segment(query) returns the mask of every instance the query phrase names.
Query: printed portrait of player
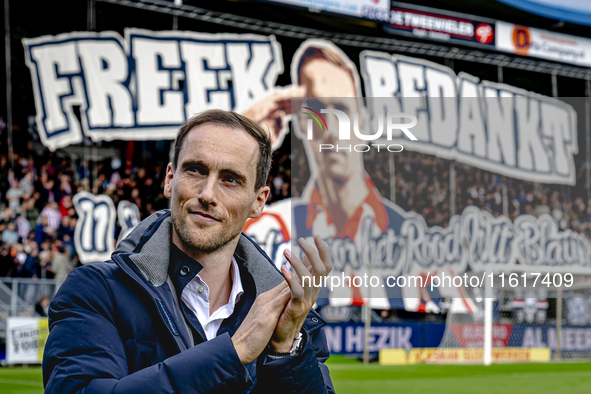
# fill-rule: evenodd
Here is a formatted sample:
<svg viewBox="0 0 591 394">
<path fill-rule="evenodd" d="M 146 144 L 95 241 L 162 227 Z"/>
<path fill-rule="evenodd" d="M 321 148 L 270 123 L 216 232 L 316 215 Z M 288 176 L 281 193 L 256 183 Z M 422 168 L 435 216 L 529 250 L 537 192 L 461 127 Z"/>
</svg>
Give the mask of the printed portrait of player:
<svg viewBox="0 0 591 394">
<path fill-rule="evenodd" d="M 367 112 L 363 102 L 359 74 L 354 64 L 343 51 L 330 42 L 322 40 L 308 40 L 297 49 L 291 64 L 292 87 L 281 88 L 243 113 L 261 124 L 270 131 L 274 139 L 274 146 L 280 145 L 287 131 L 288 120 L 291 120 L 293 133 L 303 144 L 311 174 L 300 197 L 283 200 L 266 207 L 260 218 L 247 222 L 244 231 L 255 239 L 279 266 L 283 263 L 282 253 L 292 239 L 320 235 L 329 245 L 335 266 L 331 275 L 364 275 L 372 261 L 372 274 L 382 278 L 382 284 L 388 275 L 424 274 L 419 266 L 405 267 L 404 240 L 400 235 L 403 222 L 409 217 L 422 221 L 421 217 L 413 212 L 408 213 L 381 195 L 364 168 L 364 153 L 349 149 L 320 149 L 321 145 L 346 147 L 370 143 L 359 138 L 352 132 L 349 140 L 339 141 L 339 122 L 335 114 L 325 113 L 319 118 L 321 110 L 338 110 L 348 115 L 352 125 L 356 124 L 361 134 L 368 134 Z M 370 289 L 370 306 L 379 309 L 400 309 L 438 312 L 441 295 L 437 288 L 432 293 L 428 287 L 380 287 Z M 321 293 L 321 297 L 330 296 L 330 305 L 365 305 L 369 285 L 359 287 L 346 285 Z M 376 154 L 383 163 L 382 168 L 387 167 L 388 151 Z M 308 132 L 308 122 L 312 123 L 312 139 Z M 292 177 L 297 176 L 298 169 L 292 166 Z M 455 292 L 454 297 L 466 296 Z"/>
</svg>

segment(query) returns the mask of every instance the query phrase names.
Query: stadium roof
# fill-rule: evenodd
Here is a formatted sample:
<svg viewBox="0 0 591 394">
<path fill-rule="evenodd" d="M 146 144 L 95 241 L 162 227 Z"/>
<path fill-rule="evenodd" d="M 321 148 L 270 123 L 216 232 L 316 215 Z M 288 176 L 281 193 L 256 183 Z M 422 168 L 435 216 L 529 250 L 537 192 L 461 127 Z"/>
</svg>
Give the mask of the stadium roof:
<svg viewBox="0 0 591 394">
<path fill-rule="evenodd" d="M 404 3 L 407 3 L 467 14 L 475 15 L 526 26 L 543 29 L 565 34 L 591 38 L 591 31 L 589 27 L 591 23 L 591 0 L 585 0 L 400 0 Z"/>
<path fill-rule="evenodd" d="M 557 19 L 566 22 L 591 26 L 591 2 L 588 0 L 562 0 L 559 2 L 555 0 L 497 0 L 501 2 L 516 8 L 538 15 L 553 19 Z"/>
</svg>

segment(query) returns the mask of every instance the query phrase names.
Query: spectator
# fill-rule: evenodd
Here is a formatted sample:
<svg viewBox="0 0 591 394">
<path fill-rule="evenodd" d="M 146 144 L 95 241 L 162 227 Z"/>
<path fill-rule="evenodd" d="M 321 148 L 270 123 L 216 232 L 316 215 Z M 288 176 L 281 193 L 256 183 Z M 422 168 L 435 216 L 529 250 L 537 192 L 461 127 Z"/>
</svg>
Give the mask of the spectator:
<svg viewBox="0 0 591 394">
<path fill-rule="evenodd" d="M 4 155 L 0 155 L 0 197 L 2 198 L 0 201 L 6 201 L 6 193 L 10 186 L 9 180 L 10 172 L 6 156 Z"/>
<path fill-rule="evenodd" d="M 40 298 L 39 302 L 35 305 L 35 310 L 38 315 L 43 317 L 47 317 L 48 315 L 48 310 L 50 303 L 50 301 L 48 297 L 44 295 Z"/>
<path fill-rule="evenodd" d="M 273 178 L 273 181 L 272 181 L 275 192 L 275 196 L 279 195 L 281 193 L 281 189 L 284 183 L 284 182 L 281 176 L 278 175 Z"/>
<path fill-rule="evenodd" d="M 39 268 L 38 259 L 39 252 L 37 247 L 31 248 L 29 253 L 26 253 L 23 270 L 22 273 L 22 277 L 33 278 L 38 278 L 38 272 Z"/>
<path fill-rule="evenodd" d="M 48 224 L 49 220 L 46 216 L 42 216 L 40 221 L 35 228 L 35 240 L 37 244 L 41 245 L 45 241 L 49 239 L 52 240 L 53 234 L 53 230 Z"/>
<path fill-rule="evenodd" d="M 4 115 L 2 113 L 0 116 L 0 135 L 1 137 L 5 130 L 7 126 L 7 125 L 4 119 Z"/>
<path fill-rule="evenodd" d="M 52 254 L 50 249 L 43 249 L 39 254 L 39 265 L 38 278 L 45 278 L 50 279 L 54 278 L 54 274 L 51 270 L 51 266 Z"/>
<path fill-rule="evenodd" d="M 13 216 L 12 211 L 10 208 L 5 208 L 5 209 L 1 218 L 0 219 L 0 225 L 4 225 L 4 227 L 0 230 L 4 230 L 9 222 L 14 222 L 14 218 L 15 219 Z"/>
<path fill-rule="evenodd" d="M 19 238 L 24 241 L 24 240 L 28 239 L 29 234 L 31 230 L 31 227 L 29 222 L 23 215 L 19 214 L 17 214 L 16 221 L 16 230 Z"/>
<path fill-rule="evenodd" d="M 68 251 L 64 248 L 57 245 L 51 263 L 51 270 L 54 274 L 54 278 L 60 280 L 65 280 L 68 274 L 72 271 L 73 267 L 72 263 L 67 255 Z"/>
<path fill-rule="evenodd" d="M 10 245 L 15 243 L 17 242 L 19 237 L 18 236 L 17 232 L 15 230 L 15 223 L 10 221 L 7 225 L 6 229 L 2 232 L 1 239 L 2 242 Z"/>
<path fill-rule="evenodd" d="M 28 201 L 24 202 L 25 212 L 23 213 L 27 216 L 26 217 L 30 224 L 30 226 L 33 230 L 36 226 L 38 220 L 40 216 L 40 213 L 35 204 L 36 199 L 31 197 Z"/>
<path fill-rule="evenodd" d="M 72 186 L 70 180 L 70 176 L 66 174 L 62 174 L 59 179 L 60 180 L 60 184 L 55 196 L 56 200 L 56 201 L 60 201 L 61 206 L 61 202 L 65 196 L 72 196 L 73 192 Z"/>
<path fill-rule="evenodd" d="M 71 195 L 64 195 L 60 200 L 59 206 L 59 210 L 61 217 L 64 217 L 69 215 L 69 211 L 72 207 L 73 209 L 73 204 Z"/>
<path fill-rule="evenodd" d="M 41 212 L 41 216 L 48 219 L 47 227 L 48 226 L 55 231 L 58 229 L 61 221 L 61 216 L 60 212 L 58 208 L 58 203 L 54 201 L 46 205 L 44 209 Z"/>
<path fill-rule="evenodd" d="M 43 183 L 43 186 L 41 190 L 41 195 L 43 196 L 43 200 L 46 204 L 48 203 L 52 203 L 56 201 L 55 199 L 54 186 L 55 184 L 53 179 L 48 177 L 47 176 L 47 180 Z"/>
<path fill-rule="evenodd" d="M 20 184 L 19 186 L 24 195 L 27 195 L 32 196 L 34 193 L 34 186 L 33 173 L 31 172 L 27 172 L 25 176 L 20 180 Z"/>
<path fill-rule="evenodd" d="M 12 211 L 16 213 L 20 212 L 21 200 L 24 193 L 19 187 L 19 182 L 17 179 L 13 179 L 11 188 L 6 192 L 6 198 L 10 207 Z"/>
<path fill-rule="evenodd" d="M 9 269 L 7 275 L 11 277 L 27 277 L 27 272 L 25 267 L 25 263 L 27 258 L 27 254 L 25 253 L 22 244 L 14 243 L 9 254 L 13 257 L 12 261 L 12 265 Z"/>
<path fill-rule="evenodd" d="M 0 276 L 5 277 L 3 276 L 8 276 L 9 271 L 10 271 L 14 264 L 14 256 L 11 255 L 11 247 L 7 244 L 3 244 L 0 248 Z"/>
<path fill-rule="evenodd" d="M 69 217 L 71 216 L 64 216 L 59 227 L 56 235 L 58 240 L 61 240 L 66 247 L 66 244 L 70 250 L 73 245 L 75 226 L 71 226 L 71 221 L 76 220 Z"/>
</svg>

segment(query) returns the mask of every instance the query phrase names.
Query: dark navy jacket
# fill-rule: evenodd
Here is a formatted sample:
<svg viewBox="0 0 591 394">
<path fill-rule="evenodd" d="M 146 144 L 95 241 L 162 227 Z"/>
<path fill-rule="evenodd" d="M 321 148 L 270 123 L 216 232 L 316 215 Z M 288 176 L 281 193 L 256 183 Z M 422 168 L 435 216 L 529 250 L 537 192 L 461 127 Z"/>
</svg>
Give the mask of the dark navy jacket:
<svg viewBox="0 0 591 394">
<path fill-rule="evenodd" d="M 172 225 L 169 210 L 156 213 L 145 220 L 122 242 L 110 261 L 90 264 L 72 271 L 60 288 L 49 309 L 49 334 L 43 358 L 43 376 L 46 393 L 319 393 L 334 393 L 328 370 L 324 363 L 329 355 L 326 338 L 322 328 L 326 323 L 312 310 L 303 326 L 304 346 L 300 355 L 271 361 L 264 353 L 247 366 L 241 364 L 230 338 L 240 325 L 258 294 L 270 290 L 282 281 L 283 277 L 263 251 L 247 236 L 241 235 L 235 256 L 239 266 L 245 291 L 231 316 L 222 323 L 216 338 L 207 341 L 200 323 L 189 314 L 184 318 L 178 303 L 178 286 L 184 286 L 195 274 L 172 281 L 168 271 Z"/>
</svg>

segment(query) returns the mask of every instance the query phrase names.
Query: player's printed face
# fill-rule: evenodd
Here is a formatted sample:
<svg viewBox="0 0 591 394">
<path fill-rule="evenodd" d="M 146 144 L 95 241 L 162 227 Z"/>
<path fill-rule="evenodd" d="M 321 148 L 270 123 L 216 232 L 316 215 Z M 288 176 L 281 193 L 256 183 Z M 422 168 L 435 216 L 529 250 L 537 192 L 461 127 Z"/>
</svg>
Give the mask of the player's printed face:
<svg viewBox="0 0 591 394">
<path fill-rule="evenodd" d="M 301 83 L 306 87 L 306 96 L 302 106 L 310 107 L 319 112 L 323 109 L 334 109 L 339 110 L 347 114 L 351 123 L 354 121 L 354 115 L 359 112 L 355 95 L 354 83 L 349 73 L 342 68 L 324 59 L 316 59 L 311 61 L 303 67 Z M 305 139 L 305 143 L 309 143 L 314 153 L 315 160 L 320 173 L 337 181 L 349 178 L 355 170 L 358 160 L 351 160 L 359 153 L 342 150 L 338 152 L 334 150 L 320 152 L 320 144 L 326 144 L 344 146 L 354 145 L 362 143 L 352 132 L 350 141 L 339 141 L 339 123 L 335 114 L 323 114 L 329 130 L 324 130 L 314 122 L 313 127 L 314 133 L 312 141 Z M 308 117 L 299 115 L 300 129 L 306 134 Z M 363 129 L 363 119 L 361 119 L 360 129 Z"/>
<path fill-rule="evenodd" d="M 193 128 L 186 137 L 180 152 L 176 169 L 170 163 L 167 171 L 165 189 L 165 196 L 171 199 L 171 212 L 175 230 L 184 245 L 202 252 L 211 253 L 226 245 L 240 234 L 247 218 L 257 216 L 262 208 L 266 195 L 263 190 L 255 192 L 254 187 L 256 181 L 259 147 L 255 139 L 244 130 L 229 129 L 222 126 L 205 124 Z"/>
</svg>

